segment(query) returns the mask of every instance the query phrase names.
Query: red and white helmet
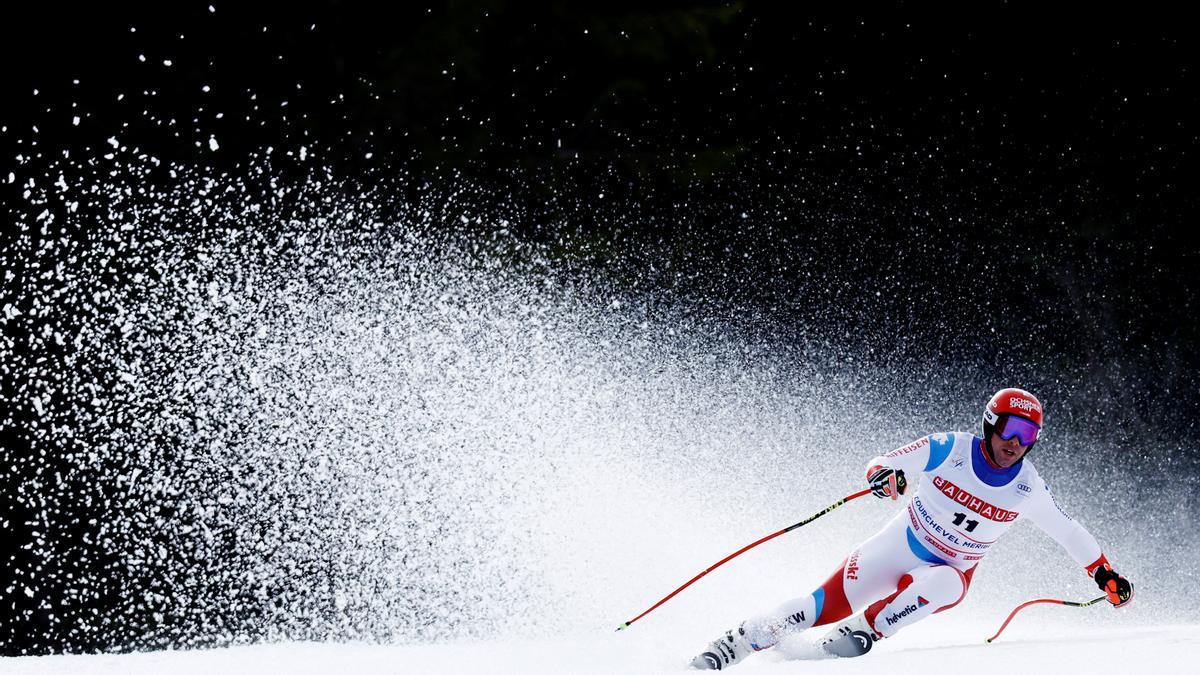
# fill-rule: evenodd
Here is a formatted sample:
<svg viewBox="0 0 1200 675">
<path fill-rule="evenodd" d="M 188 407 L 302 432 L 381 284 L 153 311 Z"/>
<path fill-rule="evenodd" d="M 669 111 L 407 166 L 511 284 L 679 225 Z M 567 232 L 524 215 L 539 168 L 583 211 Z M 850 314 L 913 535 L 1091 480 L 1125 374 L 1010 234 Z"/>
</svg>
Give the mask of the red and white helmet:
<svg viewBox="0 0 1200 675">
<path fill-rule="evenodd" d="M 1017 436 L 1021 444 L 1031 447 L 1036 442 L 1043 423 L 1043 408 L 1040 402 L 1033 394 L 1019 388 L 1006 388 L 995 393 L 988 402 L 983 414 L 983 430 L 985 440 L 990 441 L 991 435 L 998 432 L 1004 440 Z"/>
</svg>

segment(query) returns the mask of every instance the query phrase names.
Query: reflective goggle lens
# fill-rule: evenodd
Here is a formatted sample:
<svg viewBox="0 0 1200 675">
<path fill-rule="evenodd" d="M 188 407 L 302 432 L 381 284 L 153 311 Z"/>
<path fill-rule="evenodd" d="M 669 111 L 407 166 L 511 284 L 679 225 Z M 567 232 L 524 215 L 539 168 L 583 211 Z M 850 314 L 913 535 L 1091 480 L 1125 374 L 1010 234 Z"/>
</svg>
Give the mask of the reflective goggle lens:
<svg viewBox="0 0 1200 675">
<path fill-rule="evenodd" d="M 1039 428 L 1036 424 L 1026 419 L 1005 414 L 998 423 L 996 432 L 1002 440 L 1009 440 L 1016 436 L 1022 446 L 1032 445 L 1038 439 Z"/>
</svg>

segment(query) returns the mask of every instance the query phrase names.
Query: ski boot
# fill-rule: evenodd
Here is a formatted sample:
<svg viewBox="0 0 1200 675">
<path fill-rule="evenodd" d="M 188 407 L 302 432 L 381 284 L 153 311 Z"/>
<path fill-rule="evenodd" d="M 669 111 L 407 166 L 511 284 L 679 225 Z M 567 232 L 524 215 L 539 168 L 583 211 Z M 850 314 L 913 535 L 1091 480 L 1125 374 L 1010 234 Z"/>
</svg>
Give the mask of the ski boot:
<svg viewBox="0 0 1200 675">
<path fill-rule="evenodd" d="M 864 655 L 870 650 L 875 642 L 884 637 L 872 628 L 862 613 L 848 619 L 825 636 L 819 643 L 819 647 L 827 654 L 840 657 L 852 657 Z"/>
<path fill-rule="evenodd" d="M 721 670 L 742 661 L 747 656 L 757 650 L 746 636 L 743 626 L 727 632 L 725 636 L 711 643 L 705 652 L 694 658 L 691 663 L 693 668 L 703 670 Z"/>
</svg>

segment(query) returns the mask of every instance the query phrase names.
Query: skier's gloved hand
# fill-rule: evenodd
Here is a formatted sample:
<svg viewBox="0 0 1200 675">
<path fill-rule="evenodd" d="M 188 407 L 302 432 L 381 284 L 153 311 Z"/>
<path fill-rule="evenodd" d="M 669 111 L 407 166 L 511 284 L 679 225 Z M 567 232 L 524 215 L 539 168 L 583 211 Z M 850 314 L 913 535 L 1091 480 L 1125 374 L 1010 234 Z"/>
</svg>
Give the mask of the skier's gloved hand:
<svg viewBox="0 0 1200 675">
<path fill-rule="evenodd" d="M 1106 593 L 1107 599 L 1114 607 L 1121 607 L 1127 604 L 1132 600 L 1134 593 L 1132 585 L 1123 577 L 1112 570 L 1111 566 L 1105 564 L 1095 569 L 1093 577 L 1100 589 Z"/>
<path fill-rule="evenodd" d="M 889 497 L 894 501 L 906 491 L 907 483 L 902 470 L 895 470 L 890 467 L 876 465 L 867 470 L 867 480 L 870 485 L 873 495 L 879 498 Z"/>
</svg>

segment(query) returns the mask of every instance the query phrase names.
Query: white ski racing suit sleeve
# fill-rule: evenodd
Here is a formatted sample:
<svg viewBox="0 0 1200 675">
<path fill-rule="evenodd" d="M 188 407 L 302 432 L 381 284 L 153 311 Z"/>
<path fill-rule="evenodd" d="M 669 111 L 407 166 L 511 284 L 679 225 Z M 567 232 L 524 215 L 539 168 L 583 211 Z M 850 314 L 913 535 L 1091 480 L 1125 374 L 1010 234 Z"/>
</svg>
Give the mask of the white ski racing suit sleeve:
<svg viewBox="0 0 1200 675">
<path fill-rule="evenodd" d="M 874 467 L 881 466 L 903 471 L 909 486 L 909 491 L 915 489 L 918 480 L 923 472 L 937 468 L 928 466 L 931 455 L 931 436 L 925 436 L 909 444 L 873 458 L 867 464 L 867 474 Z"/>
<path fill-rule="evenodd" d="M 1027 517 L 1036 525 L 1059 544 L 1076 562 L 1089 571 L 1098 561 L 1102 560 L 1102 551 L 1095 537 L 1060 508 L 1044 480 L 1039 477 L 1033 489 L 1033 494 L 1021 515 Z"/>
</svg>

